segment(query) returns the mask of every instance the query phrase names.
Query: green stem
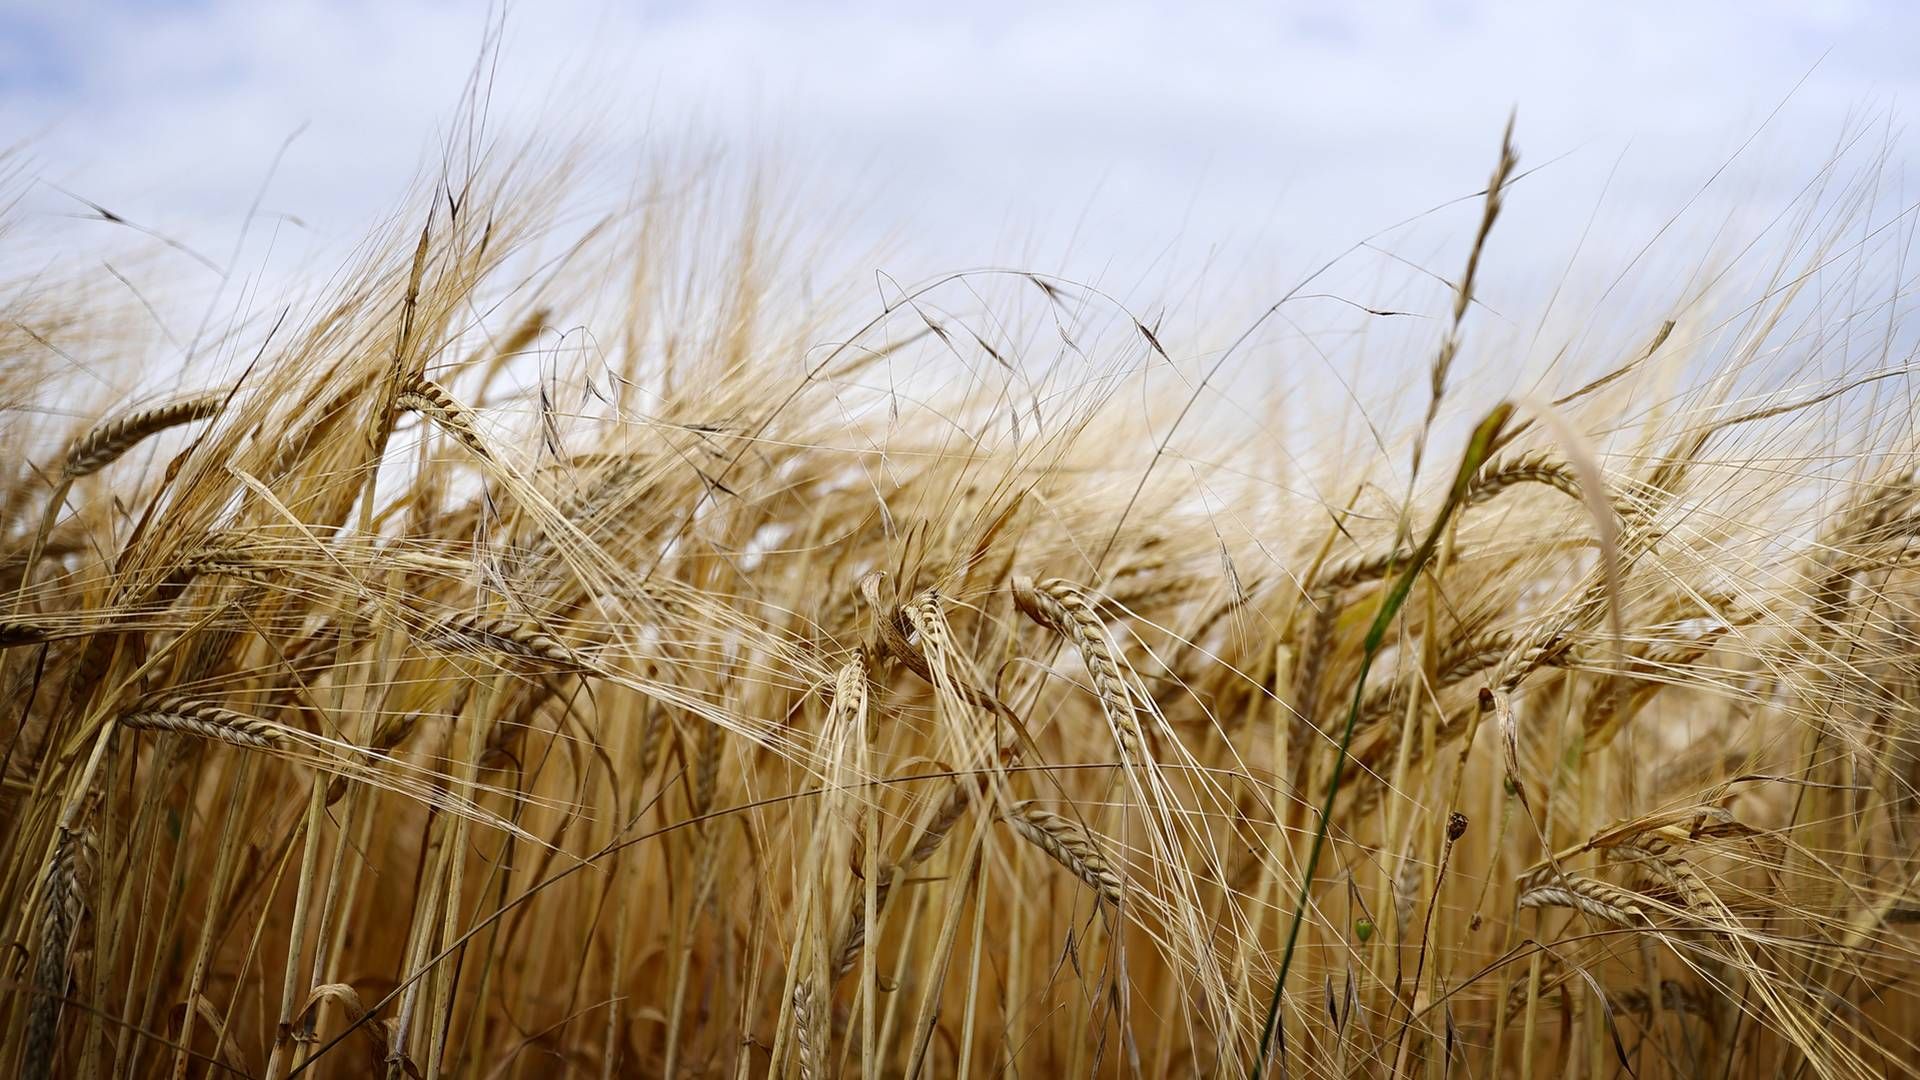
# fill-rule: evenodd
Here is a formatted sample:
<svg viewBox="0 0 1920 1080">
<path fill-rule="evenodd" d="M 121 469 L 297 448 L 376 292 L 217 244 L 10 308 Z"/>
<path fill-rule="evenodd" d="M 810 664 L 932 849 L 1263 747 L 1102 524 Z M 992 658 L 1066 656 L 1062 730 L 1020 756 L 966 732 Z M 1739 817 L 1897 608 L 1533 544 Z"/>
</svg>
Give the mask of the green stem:
<svg viewBox="0 0 1920 1080">
<path fill-rule="evenodd" d="M 1341 739 L 1309 853 L 1280 966 L 1276 976 L 1251 1077 L 1259 1080 L 1271 1045 L 1285 985 L 1308 904 L 1319 858 L 1325 843 L 1350 746 L 1360 713 L 1367 676 L 1393 621 L 1411 591 L 1414 581 L 1431 557 L 1449 520 L 1464 498 L 1468 484 L 1491 453 L 1500 431 L 1513 412 L 1513 404 L 1502 402 L 1481 421 L 1472 434 L 1449 496 L 1424 540 L 1384 598 L 1365 639 L 1363 655 Z"/>
</svg>

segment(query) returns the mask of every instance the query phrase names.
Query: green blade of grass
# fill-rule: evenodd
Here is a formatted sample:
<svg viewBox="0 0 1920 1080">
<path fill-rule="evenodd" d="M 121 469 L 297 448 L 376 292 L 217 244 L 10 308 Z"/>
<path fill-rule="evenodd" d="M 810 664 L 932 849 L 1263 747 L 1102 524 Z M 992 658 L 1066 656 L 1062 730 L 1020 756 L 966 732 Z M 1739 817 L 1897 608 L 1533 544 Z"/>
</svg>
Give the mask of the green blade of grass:
<svg viewBox="0 0 1920 1080">
<path fill-rule="evenodd" d="M 1360 714 L 1367 676 L 1395 617 L 1411 591 L 1414 581 L 1431 557 L 1450 519 L 1464 499 L 1472 478 L 1491 455 L 1501 431 L 1513 413 L 1513 404 L 1504 401 L 1487 414 L 1472 432 L 1448 497 L 1423 541 L 1388 590 L 1365 638 L 1362 660 L 1354 682 L 1354 690 L 1316 830 L 1310 848 L 1281 963 L 1269 1001 L 1260 1043 L 1251 1074 L 1253 1080 L 1259 1080 L 1269 1051 L 1284 990 L 1321 853 L 1329 827 L 1352 737 Z"/>
</svg>

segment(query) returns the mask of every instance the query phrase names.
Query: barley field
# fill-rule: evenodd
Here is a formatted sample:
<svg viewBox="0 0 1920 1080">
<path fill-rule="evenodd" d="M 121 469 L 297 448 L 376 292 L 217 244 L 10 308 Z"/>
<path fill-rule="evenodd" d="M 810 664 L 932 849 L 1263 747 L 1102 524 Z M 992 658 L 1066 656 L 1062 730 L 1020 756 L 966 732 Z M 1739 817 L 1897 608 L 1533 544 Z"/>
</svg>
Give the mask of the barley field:
<svg viewBox="0 0 1920 1080">
<path fill-rule="evenodd" d="M 1282 362 L 1274 329 L 1309 283 L 1225 334 L 1179 335 L 1087 283 L 1018 268 L 959 272 L 889 291 L 818 288 L 767 190 L 712 195 L 663 173 L 629 213 L 565 233 L 566 162 L 536 151 L 490 154 L 431 179 L 312 294 L 255 298 L 252 316 L 206 333 L 163 394 L 117 397 L 74 373 L 150 355 L 152 332 L 128 295 L 48 278 L 10 286 L 0 327 L 8 451 L 0 487 L 0 919 L 2 1065 L 22 1076 L 630 1076 L 1876 1077 L 1920 1070 L 1920 546 L 1920 457 L 1902 315 L 1911 281 L 1847 277 L 1859 225 L 1808 212 L 1752 284 L 1679 294 L 1644 324 L 1604 326 L 1527 382 L 1497 379 L 1504 331 L 1475 300 L 1520 183 L 1520 128 L 1488 146 L 1489 177 L 1402 354 L 1344 392 L 1353 422 L 1252 390 L 1221 413 L 1232 364 Z"/>
</svg>

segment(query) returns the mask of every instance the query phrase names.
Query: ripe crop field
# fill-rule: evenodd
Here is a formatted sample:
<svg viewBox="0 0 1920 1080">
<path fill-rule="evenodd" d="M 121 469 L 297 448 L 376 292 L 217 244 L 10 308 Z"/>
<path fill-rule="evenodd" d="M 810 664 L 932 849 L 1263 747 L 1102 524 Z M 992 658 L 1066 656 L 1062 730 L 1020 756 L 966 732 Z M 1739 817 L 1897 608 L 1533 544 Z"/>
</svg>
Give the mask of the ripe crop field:
<svg viewBox="0 0 1920 1080">
<path fill-rule="evenodd" d="M 1312 354 L 1278 333 L 1311 281 L 1224 333 L 1162 323 L 1086 283 L 1023 269 L 972 270 L 881 290 L 821 287 L 764 188 L 735 198 L 663 175 L 622 213 L 584 226 L 567 216 L 567 171 L 537 154 L 484 153 L 432 179 L 320 287 L 207 329 L 158 394 L 115 396 L 77 374 L 150 356 L 153 333 L 129 296 L 44 278 L 9 288 L 0 327 L 8 450 L 0 493 L 0 1004 L 5 1069 L 41 1076 L 1700 1076 L 1866 1077 L 1914 1072 L 1920 1027 L 1920 462 L 1904 318 L 1910 281 L 1851 274 L 1861 228 L 1811 210 L 1733 265 L 1768 269 L 1672 297 L 1644 324 L 1599 327 L 1523 378 L 1500 376 L 1499 349 L 1532 329 L 1493 317 L 1476 294 L 1525 177 L 1509 136 L 1419 311 L 1342 310 L 1361 326 L 1398 320 L 1411 354 L 1372 357 L 1312 408 L 1243 379 Z"/>
</svg>

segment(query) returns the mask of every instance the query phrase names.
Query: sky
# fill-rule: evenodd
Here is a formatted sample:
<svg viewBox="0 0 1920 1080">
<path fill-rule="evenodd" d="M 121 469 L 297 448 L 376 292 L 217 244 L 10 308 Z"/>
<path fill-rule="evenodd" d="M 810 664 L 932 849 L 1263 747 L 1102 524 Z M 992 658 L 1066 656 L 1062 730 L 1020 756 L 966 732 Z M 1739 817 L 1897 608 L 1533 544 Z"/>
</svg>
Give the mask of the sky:
<svg viewBox="0 0 1920 1080">
<path fill-rule="evenodd" d="M 89 218 L 83 199 L 187 246 L 226 273 L 160 248 L 142 284 L 164 296 L 238 286 L 267 291 L 323 274 L 400 201 L 443 137 L 488 32 L 500 31 L 488 125 L 505 139 L 537 132 L 580 141 L 608 174 L 644 167 L 650 149 L 693 135 L 742 169 L 769 168 L 800 219 L 835 220 L 850 268 L 908 279 L 964 266 L 1011 265 L 1061 272 L 1129 296 L 1174 295 L 1258 304 L 1338 255 L 1337 288 L 1372 297 L 1390 274 L 1445 275 L 1457 269 L 1502 130 L 1512 113 L 1525 170 L 1491 249 L 1490 305 L 1538 311 L 1559 287 L 1657 306 L 1698 279 L 1702 259 L 1780 234 L 1776 219 L 1842 150 L 1846 181 L 1875 173 L 1873 225 L 1904 212 L 1914 145 L 1904 119 L 1920 100 L 1920 5 L 1901 2 L 1333 3 L 1029 4 L 523 2 L 506 6 L 413 0 L 319 2 L 7 0 L 0 4 L 0 142 L 14 145 L 25 188 L 0 266 L 30 273 L 116 245 L 156 242 Z M 254 204 L 272 225 L 235 243 Z M 1631 289 L 1606 291 L 1631 268 Z"/>
</svg>

